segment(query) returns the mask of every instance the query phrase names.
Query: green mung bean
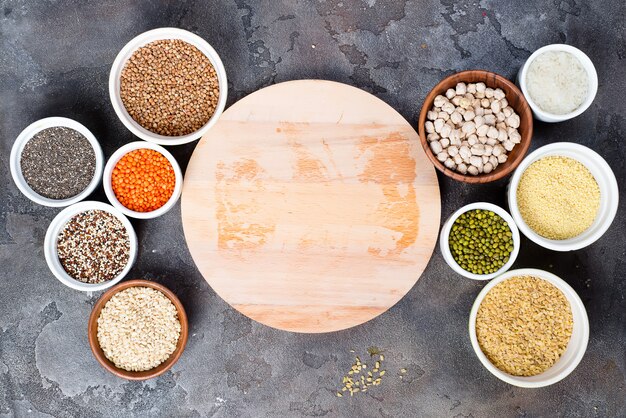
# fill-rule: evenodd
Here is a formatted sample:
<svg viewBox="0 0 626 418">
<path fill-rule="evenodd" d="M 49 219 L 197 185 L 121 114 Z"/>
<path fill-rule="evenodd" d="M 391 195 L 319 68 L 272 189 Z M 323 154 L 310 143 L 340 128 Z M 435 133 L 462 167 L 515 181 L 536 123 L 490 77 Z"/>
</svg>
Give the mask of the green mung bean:
<svg viewBox="0 0 626 418">
<path fill-rule="evenodd" d="M 449 247 L 453 257 L 460 267 L 469 272 L 476 274 L 490 274 L 497 271 L 508 262 L 514 246 L 511 229 L 506 221 L 492 211 L 478 209 L 468 211 L 459 216 L 452 226 L 449 237 Z"/>
</svg>

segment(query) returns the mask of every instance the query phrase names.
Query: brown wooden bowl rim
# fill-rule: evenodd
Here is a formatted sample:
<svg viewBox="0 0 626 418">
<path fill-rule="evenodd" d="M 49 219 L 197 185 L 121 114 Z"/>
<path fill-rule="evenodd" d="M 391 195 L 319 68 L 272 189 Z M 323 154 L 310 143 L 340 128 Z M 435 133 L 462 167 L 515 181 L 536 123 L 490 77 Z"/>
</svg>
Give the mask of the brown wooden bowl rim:
<svg viewBox="0 0 626 418">
<path fill-rule="evenodd" d="M 106 370 L 119 377 L 129 380 L 147 380 L 161 375 L 170 369 L 178 360 L 182 354 L 186 345 L 188 336 L 188 319 L 184 307 L 176 295 L 166 287 L 158 283 L 142 279 L 134 279 L 119 283 L 106 291 L 99 299 L 94 306 L 90 315 L 88 326 L 88 336 L 89 342 L 92 352 L 97 360 Z M 103 307 L 111 298 L 114 294 L 131 287 L 149 287 L 160 291 L 175 305 L 181 326 L 181 330 L 176 348 L 169 358 L 159 365 L 152 369 L 146 371 L 136 372 L 127 371 L 116 367 L 111 361 L 107 359 L 102 350 L 97 339 L 97 320 Z"/>
<path fill-rule="evenodd" d="M 418 132 L 422 146 L 427 156 L 436 168 L 445 175 L 458 181 L 469 183 L 486 183 L 498 180 L 508 175 L 515 170 L 521 162 L 529 149 L 533 131 L 533 118 L 531 109 L 524 95 L 516 85 L 505 77 L 498 74 L 485 70 L 465 70 L 450 75 L 444 78 L 432 88 L 426 97 L 423 103 L 418 121 Z M 426 121 L 427 112 L 429 111 L 437 94 L 441 94 L 442 86 L 447 83 L 449 79 L 456 77 L 461 81 L 468 76 L 477 73 L 483 74 L 487 77 L 492 77 L 505 85 L 515 92 L 520 101 L 520 105 L 524 112 L 530 116 L 528 129 L 523 134 L 521 143 L 517 145 L 521 147 L 518 159 L 501 170 L 497 169 L 490 173 L 474 176 L 461 174 L 446 167 L 439 161 L 430 149 L 426 137 L 424 125 Z M 521 112 L 517 112 L 522 117 Z"/>
</svg>

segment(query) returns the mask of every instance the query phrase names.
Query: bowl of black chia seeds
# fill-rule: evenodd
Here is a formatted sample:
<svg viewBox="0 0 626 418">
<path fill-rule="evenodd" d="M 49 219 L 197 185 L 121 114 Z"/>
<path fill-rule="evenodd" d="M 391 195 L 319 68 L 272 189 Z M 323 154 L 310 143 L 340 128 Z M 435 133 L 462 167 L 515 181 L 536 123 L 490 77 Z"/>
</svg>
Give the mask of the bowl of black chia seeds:
<svg viewBox="0 0 626 418">
<path fill-rule="evenodd" d="M 10 162 L 11 173 L 15 183 L 21 192 L 32 201 L 39 204 L 52 207 L 68 206 L 84 199 L 98 186 L 103 172 L 104 158 L 101 148 L 96 138 L 85 126 L 71 119 L 59 117 L 50 117 L 34 122 L 23 130 L 15 141 L 11 151 Z"/>
<path fill-rule="evenodd" d="M 136 258 L 138 245 L 137 238 L 132 225 L 126 216 L 109 204 L 92 201 L 83 201 L 67 207 L 55 217 L 48 228 L 44 243 L 44 254 L 49 268 L 56 278 L 69 287 L 81 291 L 97 291 L 106 289 L 118 283 L 130 270 Z"/>
</svg>

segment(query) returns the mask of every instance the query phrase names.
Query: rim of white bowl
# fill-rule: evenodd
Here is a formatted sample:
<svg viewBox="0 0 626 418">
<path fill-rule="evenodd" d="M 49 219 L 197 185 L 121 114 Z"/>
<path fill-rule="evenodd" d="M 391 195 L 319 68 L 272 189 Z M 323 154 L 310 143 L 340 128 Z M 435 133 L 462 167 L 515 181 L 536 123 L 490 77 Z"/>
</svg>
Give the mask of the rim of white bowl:
<svg viewBox="0 0 626 418">
<path fill-rule="evenodd" d="M 115 208 L 127 216 L 139 219 L 150 219 L 158 217 L 169 211 L 176 203 L 181 195 L 183 183 L 183 177 L 181 169 L 178 163 L 171 153 L 161 146 L 157 144 L 148 142 L 134 141 L 121 147 L 112 154 L 107 163 L 104 169 L 103 178 L 103 184 L 105 193 L 109 201 Z M 175 184 L 173 194 L 166 203 L 159 208 L 149 212 L 139 212 L 131 210 L 122 205 L 116 197 L 112 187 L 111 180 L 112 171 L 119 160 L 125 155 L 130 152 L 139 149 L 150 149 L 158 152 L 165 156 L 171 164 L 175 174 Z"/>
<path fill-rule="evenodd" d="M 120 51 L 116 57 L 111 68 L 109 79 L 109 95 L 116 114 L 122 123 L 135 135 L 141 139 L 150 142 L 163 145 L 178 145 L 188 143 L 200 138 L 217 122 L 226 105 L 228 90 L 228 85 L 226 71 L 220 56 L 210 44 L 198 35 L 182 29 L 169 27 L 165 27 L 147 31 L 130 40 Z M 219 95 L 217 107 L 208 122 L 195 132 L 181 136 L 165 136 L 154 133 L 139 125 L 128 113 L 120 98 L 120 79 L 122 70 L 128 60 L 136 50 L 151 42 L 165 39 L 178 39 L 193 45 L 199 49 L 211 62 L 216 71 L 219 87 Z"/>
<path fill-rule="evenodd" d="M 522 269 L 510 270 L 496 278 L 486 285 L 478 295 L 471 309 L 469 321 L 469 334 L 472 346 L 479 360 L 488 371 L 501 380 L 512 385 L 525 388 L 535 388 L 544 387 L 555 383 L 567 377 L 578 365 L 585 354 L 588 343 L 590 330 L 587 312 L 580 298 L 573 288 L 562 279 L 552 273 L 539 269 L 526 268 Z M 572 335 L 565 351 L 553 366 L 538 375 L 528 377 L 514 376 L 502 371 L 492 364 L 481 349 L 476 336 L 476 319 L 478 310 L 485 297 L 491 289 L 503 281 L 516 276 L 533 276 L 547 281 L 559 289 L 568 300 L 574 320 Z M 559 367 L 564 367 L 560 371 L 553 373 Z"/>
<path fill-rule="evenodd" d="M 508 205 L 512 216 L 521 232 L 532 241 L 545 248 L 556 251 L 571 251 L 580 249 L 592 244 L 604 235 L 612 223 L 617 213 L 619 201 L 619 192 L 616 178 L 611 168 L 602 156 L 584 145 L 568 142 L 558 142 L 541 147 L 526 156 L 514 172 L 510 180 L 507 191 Z M 585 166 L 594 177 L 600 188 L 600 207 L 593 224 L 585 231 L 576 237 L 565 240 L 553 240 L 545 238 L 533 231 L 525 222 L 519 210 L 517 199 L 517 190 L 522 174 L 533 163 L 547 156 L 561 156 L 573 158 Z"/>
<path fill-rule="evenodd" d="M 518 256 L 521 243 L 519 232 L 515 221 L 507 211 L 497 205 L 485 202 L 476 202 L 464 206 L 455 211 L 446 221 L 441 229 L 440 238 L 440 249 L 445 261 L 454 271 L 463 276 L 474 280 L 483 281 L 490 280 L 510 269 Z M 495 213 L 507 222 L 513 237 L 513 251 L 509 257 L 509 261 L 497 271 L 493 273 L 480 275 L 469 272 L 463 269 L 454 259 L 449 247 L 449 236 L 452 226 L 459 216 L 468 211 L 477 209 L 493 211 Z"/>
<path fill-rule="evenodd" d="M 526 60 L 519 73 L 518 81 L 521 89 L 534 114 L 541 120 L 547 122 L 559 122 L 571 119 L 581 114 L 588 109 L 594 100 L 597 93 L 598 85 L 598 79 L 597 72 L 593 63 L 589 57 L 581 50 L 570 45 L 562 44 L 550 44 L 538 49 Z M 526 81 L 527 72 L 530 65 L 537 56 L 547 51 L 561 51 L 570 53 L 577 58 L 585 70 L 588 76 L 588 93 L 584 102 L 575 110 L 566 114 L 555 114 L 544 111 L 536 104 L 527 90 Z"/>
<path fill-rule="evenodd" d="M 128 218 L 122 213 L 110 205 L 102 202 L 94 201 L 84 201 L 72 205 L 61 211 L 52 221 L 47 230 L 44 241 L 44 255 L 48 266 L 50 270 L 57 279 L 65 285 L 73 289 L 81 291 L 99 291 L 107 289 L 113 286 L 122 280 L 128 273 L 132 267 L 136 259 L 138 250 L 138 240 L 133 227 Z M 83 283 L 71 277 L 63 268 L 58 257 L 57 246 L 58 235 L 69 220 L 74 216 L 89 210 L 102 210 L 111 214 L 121 221 L 126 229 L 129 236 L 130 248 L 129 259 L 125 267 L 120 274 L 111 280 L 98 284 Z"/>
<path fill-rule="evenodd" d="M 92 193 L 99 183 L 102 175 L 104 164 L 104 157 L 103 152 L 98 141 L 90 130 L 80 123 L 72 119 L 61 117 L 48 117 L 36 121 L 27 126 L 17 137 L 12 147 L 10 157 L 10 171 L 15 184 L 22 193 L 33 202 L 50 207 L 63 207 L 71 205 L 84 199 Z M 26 144 L 39 132 L 45 129 L 53 127 L 64 127 L 72 129 L 78 132 L 88 140 L 95 154 L 95 169 L 93 177 L 87 187 L 80 193 L 70 198 L 64 199 L 53 199 L 47 198 L 35 192 L 27 183 L 22 173 L 21 166 L 21 155 Z"/>
</svg>

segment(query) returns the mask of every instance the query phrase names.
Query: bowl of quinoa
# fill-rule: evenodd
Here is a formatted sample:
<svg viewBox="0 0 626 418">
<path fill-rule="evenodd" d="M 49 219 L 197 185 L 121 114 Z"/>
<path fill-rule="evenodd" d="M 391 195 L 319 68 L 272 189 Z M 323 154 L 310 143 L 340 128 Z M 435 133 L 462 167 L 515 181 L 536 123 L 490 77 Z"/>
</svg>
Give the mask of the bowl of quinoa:
<svg viewBox="0 0 626 418">
<path fill-rule="evenodd" d="M 487 370 L 500 379 L 515 386 L 533 388 L 551 385 L 566 377 L 577 367 L 585 353 L 589 337 L 589 323 L 585 307 L 576 292 L 564 281 L 554 274 L 539 269 L 519 269 L 508 271 L 490 282 L 478 295 L 470 312 L 469 327 L 470 341 L 479 360 Z"/>
<path fill-rule="evenodd" d="M 53 219 L 47 230 L 44 242 L 44 253 L 48 267 L 56 278 L 68 287 L 82 291 L 100 291 L 111 287 L 123 279 L 130 270 L 137 256 L 138 241 L 132 225 L 126 216 L 110 205 L 100 202 L 87 201 L 77 203 L 66 208 Z"/>
<path fill-rule="evenodd" d="M 145 380 L 161 375 L 170 369 L 181 356 L 186 344 L 188 333 L 188 321 L 183 305 L 173 292 L 161 284 L 147 280 L 136 279 L 121 283 L 105 292 L 95 305 L 90 316 L 88 328 L 89 343 L 95 357 L 102 366 L 113 374 L 128 380 Z"/>
<path fill-rule="evenodd" d="M 508 186 L 507 195 L 510 212 L 520 231 L 528 238 L 542 247 L 557 251 L 570 251 L 583 248 L 595 242 L 608 230 L 617 212 L 619 195 L 616 178 L 608 163 L 596 152 L 580 144 L 562 142 L 547 145 L 536 150 L 527 156 L 513 174 Z"/>
</svg>

